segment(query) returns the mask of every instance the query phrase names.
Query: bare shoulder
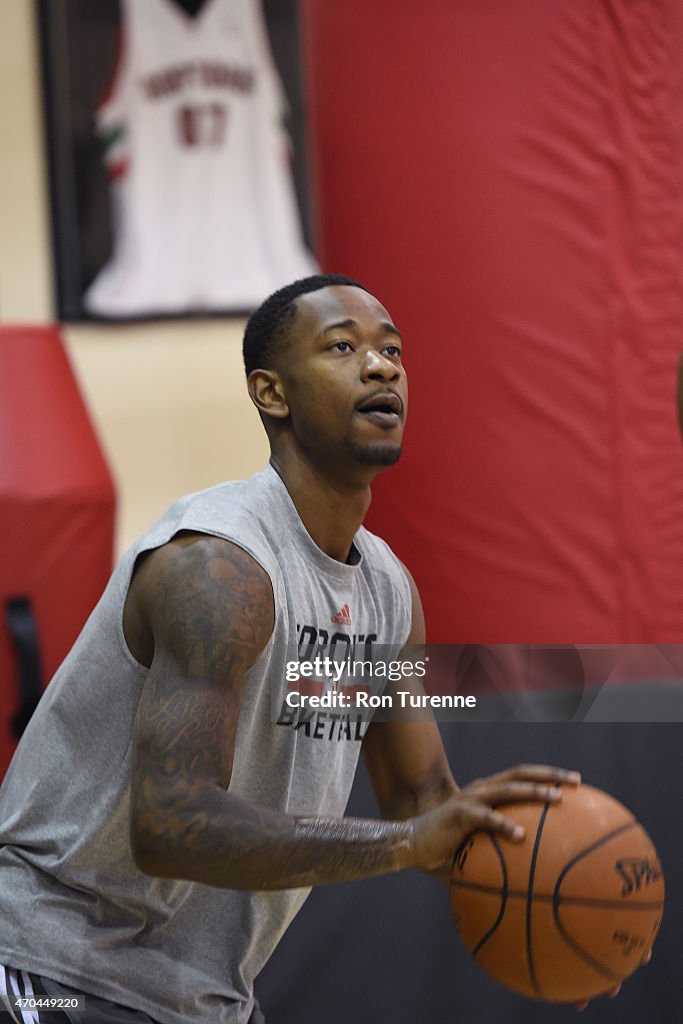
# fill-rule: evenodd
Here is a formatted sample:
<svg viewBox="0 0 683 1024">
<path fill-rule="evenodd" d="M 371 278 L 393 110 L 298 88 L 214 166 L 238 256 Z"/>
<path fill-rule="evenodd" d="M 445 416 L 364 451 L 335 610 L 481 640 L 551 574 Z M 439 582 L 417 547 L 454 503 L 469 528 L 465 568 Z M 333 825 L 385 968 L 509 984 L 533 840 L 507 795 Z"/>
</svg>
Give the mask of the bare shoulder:
<svg viewBox="0 0 683 1024">
<path fill-rule="evenodd" d="M 257 654 L 265 645 L 272 632 L 274 621 L 274 602 L 272 586 L 268 574 L 250 554 L 234 543 L 212 535 L 185 532 L 143 556 L 136 567 L 124 609 L 124 631 L 128 645 L 136 659 L 149 666 L 159 642 L 168 648 L 170 653 L 179 654 L 201 638 L 206 641 L 220 636 L 222 643 L 235 643 Z"/>
</svg>

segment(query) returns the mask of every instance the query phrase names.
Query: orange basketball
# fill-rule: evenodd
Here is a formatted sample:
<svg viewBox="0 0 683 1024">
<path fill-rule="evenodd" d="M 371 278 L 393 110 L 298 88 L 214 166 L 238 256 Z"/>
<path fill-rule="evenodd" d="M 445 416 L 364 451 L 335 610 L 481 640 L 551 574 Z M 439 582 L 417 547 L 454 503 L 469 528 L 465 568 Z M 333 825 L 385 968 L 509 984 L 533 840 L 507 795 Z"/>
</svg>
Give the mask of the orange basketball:
<svg viewBox="0 0 683 1024">
<path fill-rule="evenodd" d="M 456 853 L 451 876 L 451 903 L 459 934 L 480 965 L 496 979 L 518 993 L 538 999 L 573 1002 L 591 998 L 611 989 L 640 965 L 656 937 L 662 917 L 665 887 L 657 851 L 648 835 L 627 809 L 608 794 L 586 785 L 564 788 L 559 804 L 513 804 L 500 808 L 506 816 L 525 826 L 525 841 L 517 844 L 484 831 L 472 835 Z"/>
</svg>

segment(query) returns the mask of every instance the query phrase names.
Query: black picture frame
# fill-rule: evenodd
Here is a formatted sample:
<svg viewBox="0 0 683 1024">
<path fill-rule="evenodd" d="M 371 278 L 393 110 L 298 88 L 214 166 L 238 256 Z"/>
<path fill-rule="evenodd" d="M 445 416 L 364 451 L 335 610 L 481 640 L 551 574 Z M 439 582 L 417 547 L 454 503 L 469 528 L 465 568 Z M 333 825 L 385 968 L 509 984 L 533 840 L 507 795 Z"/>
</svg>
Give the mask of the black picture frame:
<svg viewBox="0 0 683 1024">
<path fill-rule="evenodd" d="M 41 55 L 43 105 L 49 177 L 55 319 L 67 322 L 99 320 L 84 308 L 83 297 L 88 286 L 108 260 L 112 245 L 109 186 L 101 145 L 95 130 L 94 111 L 111 80 L 117 60 L 121 20 L 120 0 L 35 0 Z M 273 54 L 288 102 L 288 129 L 292 143 L 294 180 L 304 237 L 309 249 L 314 250 L 306 139 L 305 97 L 298 1 L 294 0 L 261 0 Z M 195 316 L 241 316 L 250 310 L 185 312 L 169 317 L 156 315 L 137 319 L 182 319 Z M 182 5 L 200 6 L 196 0 L 174 0 Z"/>
</svg>

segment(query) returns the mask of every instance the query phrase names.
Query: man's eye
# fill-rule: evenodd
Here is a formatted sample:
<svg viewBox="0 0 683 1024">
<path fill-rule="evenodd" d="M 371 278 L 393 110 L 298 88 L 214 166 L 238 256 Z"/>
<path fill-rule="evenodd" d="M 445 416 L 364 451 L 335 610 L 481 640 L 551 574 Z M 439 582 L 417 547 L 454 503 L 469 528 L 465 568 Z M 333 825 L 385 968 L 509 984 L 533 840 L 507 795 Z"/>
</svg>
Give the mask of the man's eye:
<svg viewBox="0 0 683 1024">
<path fill-rule="evenodd" d="M 351 350 L 351 346 L 349 342 L 341 340 L 336 342 L 335 341 L 333 348 L 338 351 L 342 351 L 342 352 Z"/>
<path fill-rule="evenodd" d="M 384 350 L 387 355 L 391 357 L 401 357 L 401 348 L 397 345 L 390 345 L 386 346 Z"/>
</svg>

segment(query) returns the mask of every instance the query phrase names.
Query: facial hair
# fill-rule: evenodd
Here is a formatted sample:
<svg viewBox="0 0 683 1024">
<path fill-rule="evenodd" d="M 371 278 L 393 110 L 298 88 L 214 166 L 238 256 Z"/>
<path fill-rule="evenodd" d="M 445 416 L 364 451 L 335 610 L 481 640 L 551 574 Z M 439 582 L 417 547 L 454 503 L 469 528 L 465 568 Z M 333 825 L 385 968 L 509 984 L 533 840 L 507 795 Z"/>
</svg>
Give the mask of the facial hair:
<svg viewBox="0 0 683 1024">
<path fill-rule="evenodd" d="M 400 444 L 385 444 L 370 442 L 361 444 L 345 435 L 342 442 L 343 447 L 346 453 L 359 464 L 371 466 L 386 467 L 393 465 L 400 459 L 402 449 Z"/>
</svg>

